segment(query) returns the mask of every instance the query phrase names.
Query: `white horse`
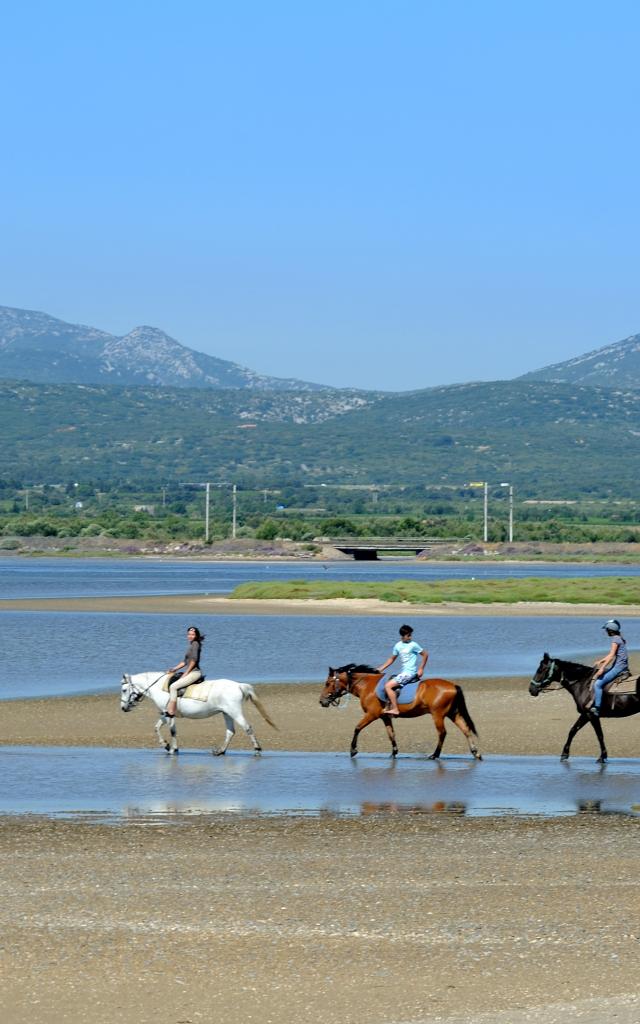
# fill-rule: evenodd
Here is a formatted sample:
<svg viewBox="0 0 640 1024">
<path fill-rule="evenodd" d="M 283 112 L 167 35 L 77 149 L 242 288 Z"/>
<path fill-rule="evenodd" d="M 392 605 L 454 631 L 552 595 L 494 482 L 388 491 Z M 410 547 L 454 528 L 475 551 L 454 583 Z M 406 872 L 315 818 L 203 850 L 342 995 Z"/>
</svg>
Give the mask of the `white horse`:
<svg viewBox="0 0 640 1024">
<path fill-rule="evenodd" d="M 225 720 L 226 732 L 223 746 L 212 750 L 213 755 L 224 755 L 235 732 L 234 722 L 243 729 L 252 741 L 256 753 L 262 749 L 252 727 L 243 714 L 242 705 L 245 700 L 250 700 L 268 724 L 277 729 L 250 684 L 237 682 L 229 679 L 213 679 L 190 686 L 191 693 L 196 692 L 196 697 L 188 696 L 179 697 L 177 707 L 181 716 L 187 718 L 206 718 L 221 712 Z M 151 698 L 160 712 L 160 716 L 155 726 L 158 741 L 168 753 L 178 754 L 176 719 L 165 714 L 170 695 L 160 687 L 166 672 L 145 672 L 132 675 L 123 674 L 121 688 L 121 710 L 128 713 L 147 695 Z M 168 743 L 162 736 L 161 730 L 164 725 L 169 726 L 171 739 Z"/>
</svg>

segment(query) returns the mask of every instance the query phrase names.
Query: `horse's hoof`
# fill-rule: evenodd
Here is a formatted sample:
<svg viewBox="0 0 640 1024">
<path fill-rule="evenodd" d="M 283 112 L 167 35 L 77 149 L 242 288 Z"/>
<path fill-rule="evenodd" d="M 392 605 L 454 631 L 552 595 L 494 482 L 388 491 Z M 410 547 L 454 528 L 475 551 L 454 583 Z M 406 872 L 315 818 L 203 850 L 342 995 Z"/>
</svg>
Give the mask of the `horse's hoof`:
<svg viewBox="0 0 640 1024">
<path fill-rule="evenodd" d="M 560 758 L 561 763 L 562 762 L 565 762 L 569 760 L 569 755 L 567 754 L 562 754 Z"/>
<path fill-rule="evenodd" d="M 475 752 L 474 757 L 477 761 L 482 761 L 483 759 L 482 755 L 478 753 L 476 753 Z"/>
<path fill-rule="evenodd" d="M 350 753 L 350 757 L 352 758 L 356 757 L 357 753 L 357 750 L 351 750 Z"/>
<path fill-rule="evenodd" d="M 606 764 L 608 759 L 607 756 L 601 756 L 601 757 L 597 759 L 596 763 L 599 764 Z"/>
<path fill-rule="evenodd" d="M 171 753 L 171 748 L 169 744 L 165 742 L 164 747 L 164 748 L 167 753 Z"/>
<path fill-rule="evenodd" d="M 432 760 L 437 760 L 439 757 L 440 756 L 434 753 L 430 755 L 429 755 L 427 759 Z"/>
</svg>

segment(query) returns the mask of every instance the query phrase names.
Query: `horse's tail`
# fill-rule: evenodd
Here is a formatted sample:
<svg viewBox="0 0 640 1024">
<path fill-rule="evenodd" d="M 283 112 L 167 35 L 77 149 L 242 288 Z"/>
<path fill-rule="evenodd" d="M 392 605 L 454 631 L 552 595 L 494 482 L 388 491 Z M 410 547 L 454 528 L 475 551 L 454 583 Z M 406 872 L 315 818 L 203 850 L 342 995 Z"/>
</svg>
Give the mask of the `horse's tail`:
<svg viewBox="0 0 640 1024">
<path fill-rule="evenodd" d="M 454 714 L 460 714 L 468 727 L 474 734 L 477 738 L 478 733 L 474 723 L 469 713 L 463 691 L 461 686 L 456 684 L 456 698 L 454 706 L 452 710 Z"/>
<path fill-rule="evenodd" d="M 252 702 L 262 717 L 270 726 L 276 730 L 278 730 L 277 725 L 273 722 L 261 701 L 257 697 L 253 688 L 250 684 L 240 684 L 244 700 L 248 699 Z"/>
</svg>

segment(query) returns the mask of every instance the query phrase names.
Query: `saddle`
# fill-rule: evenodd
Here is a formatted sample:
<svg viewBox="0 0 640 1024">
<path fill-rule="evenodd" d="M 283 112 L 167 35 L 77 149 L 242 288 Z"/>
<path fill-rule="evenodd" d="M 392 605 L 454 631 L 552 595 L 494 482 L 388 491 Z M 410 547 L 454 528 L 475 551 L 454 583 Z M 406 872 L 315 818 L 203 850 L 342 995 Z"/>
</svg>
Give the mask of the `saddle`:
<svg viewBox="0 0 640 1024">
<path fill-rule="evenodd" d="M 621 694 L 636 694 L 637 678 L 632 676 L 630 672 L 627 671 L 622 673 L 610 683 L 605 686 L 605 691 L 612 695 Z"/>
<path fill-rule="evenodd" d="M 178 690 L 178 697 L 185 697 L 196 700 L 206 701 L 208 696 L 208 687 L 201 687 L 206 679 L 204 673 L 201 679 L 197 682 L 190 684 L 185 687 Z M 162 691 L 168 693 L 170 684 L 180 677 L 180 673 L 167 678 L 162 686 Z"/>
<path fill-rule="evenodd" d="M 618 676 L 604 687 L 604 692 L 611 696 L 627 694 L 635 694 L 637 687 L 637 679 L 627 670 Z M 591 697 L 585 706 L 588 711 L 594 706 L 595 670 L 591 686 Z"/>
</svg>

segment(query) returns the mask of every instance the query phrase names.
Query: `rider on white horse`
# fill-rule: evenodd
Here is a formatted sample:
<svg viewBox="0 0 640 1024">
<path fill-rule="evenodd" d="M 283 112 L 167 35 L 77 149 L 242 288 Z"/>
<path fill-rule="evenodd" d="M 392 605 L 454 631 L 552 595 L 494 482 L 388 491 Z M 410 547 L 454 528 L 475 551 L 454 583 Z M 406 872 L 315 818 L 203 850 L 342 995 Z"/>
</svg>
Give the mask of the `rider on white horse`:
<svg viewBox="0 0 640 1024">
<path fill-rule="evenodd" d="M 200 667 L 201 646 L 206 637 L 194 626 L 190 626 L 187 631 L 188 647 L 183 660 L 171 669 L 167 669 L 166 675 L 161 679 L 161 688 L 166 682 L 170 682 L 169 689 L 170 698 L 166 710 L 166 715 L 173 718 L 176 714 L 178 691 L 193 683 L 199 682 L 202 678 Z M 185 671 L 175 678 L 175 674 L 184 667 Z"/>
</svg>

